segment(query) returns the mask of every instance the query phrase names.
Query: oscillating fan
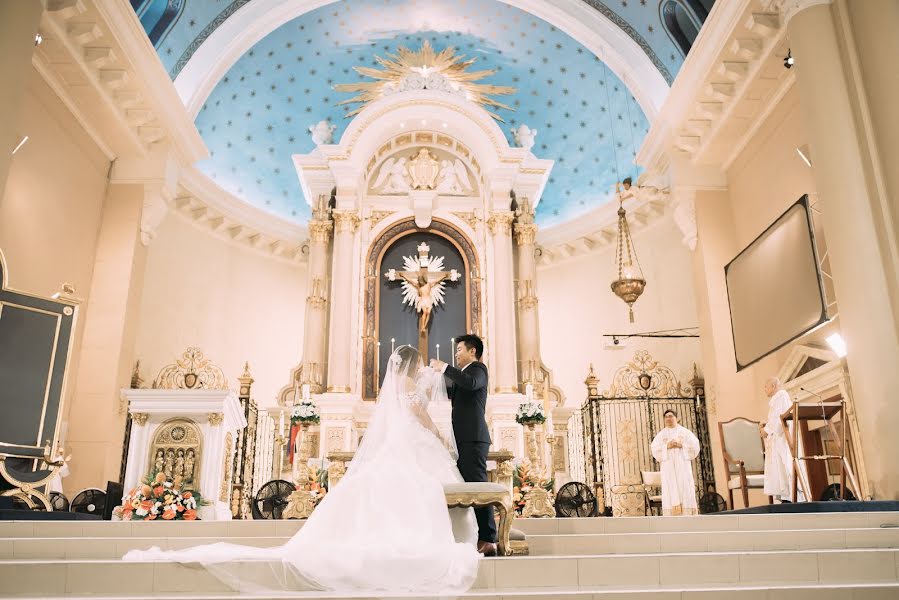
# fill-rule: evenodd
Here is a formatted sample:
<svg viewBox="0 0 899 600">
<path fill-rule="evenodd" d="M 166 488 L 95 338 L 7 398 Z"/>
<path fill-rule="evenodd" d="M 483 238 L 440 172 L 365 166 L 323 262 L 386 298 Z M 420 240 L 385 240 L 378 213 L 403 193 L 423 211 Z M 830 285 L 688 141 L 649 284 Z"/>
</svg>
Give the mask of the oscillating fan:
<svg viewBox="0 0 899 600">
<path fill-rule="evenodd" d="M 69 501 L 61 492 L 49 492 L 48 497 L 53 511 L 64 512 L 69 511 L 70 507 Z"/>
<path fill-rule="evenodd" d="M 831 501 L 842 500 L 841 495 L 841 487 L 839 483 L 833 483 L 826 488 L 823 492 L 820 499 L 822 501 Z M 846 491 L 846 500 L 853 501 L 857 500 L 851 489 L 847 488 Z"/>
<path fill-rule="evenodd" d="M 698 507 L 700 514 L 707 514 L 721 512 L 727 509 L 727 505 L 725 499 L 720 495 L 714 492 L 708 492 L 701 497 Z"/>
<path fill-rule="evenodd" d="M 557 517 L 587 517 L 596 516 L 597 503 L 595 495 L 586 484 L 579 482 L 570 482 L 563 485 L 559 490 L 556 496 L 555 508 Z"/>
<path fill-rule="evenodd" d="M 70 512 L 102 516 L 104 511 L 107 500 L 107 495 L 105 491 L 97 488 L 88 488 L 79 492 L 73 499 L 70 506 Z"/>
<path fill-rule="evenodd" d="M 282 518 L 282 514 L 288 503 L 290 494 L 296 490 L 296 486 L 290 482 L 285 480 L 271 480 L 262 486 L 257 493 L 254 500 L 252 508 L 252 513 L 253 519 L 278 520 Z"/>
</svg>

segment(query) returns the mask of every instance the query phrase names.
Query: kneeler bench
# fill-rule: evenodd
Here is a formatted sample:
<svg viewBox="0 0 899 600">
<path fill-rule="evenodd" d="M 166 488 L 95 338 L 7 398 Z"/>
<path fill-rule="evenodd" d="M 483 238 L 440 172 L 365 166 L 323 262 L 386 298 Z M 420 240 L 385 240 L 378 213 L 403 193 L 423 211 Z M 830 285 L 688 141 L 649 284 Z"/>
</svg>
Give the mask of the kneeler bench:
<svg viewBox="0 0 899 600">
<path fill-rule="evenodd" d="M 510 542 L 510 534 L 513 514 L 510 489 L 506 486 L 498 483 L 481 482 L 445 484 L 444 489 L 447 504 L 449 508 L 462 507 L 481 508 L 491 506 L 495 507 L 499 513 L 499 521 L 497 535 L 498 556 L 506 556 L 512 553 Z"/>
</svg>

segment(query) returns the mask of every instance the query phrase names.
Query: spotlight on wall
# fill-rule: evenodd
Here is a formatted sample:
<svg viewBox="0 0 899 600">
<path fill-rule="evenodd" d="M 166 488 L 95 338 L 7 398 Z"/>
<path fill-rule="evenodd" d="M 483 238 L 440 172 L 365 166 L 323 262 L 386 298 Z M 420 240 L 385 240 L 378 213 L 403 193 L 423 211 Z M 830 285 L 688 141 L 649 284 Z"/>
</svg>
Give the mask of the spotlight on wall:
<svg viewBox="0 0 899 600">
<path fill-rule="evenodd" d="M 42 36 L 38 31 L 35 36 L 35 46 L 37 46 L 41 44 L 43 40 Z"/>
<path fill-rule="evenodd" d="M 13 156 L 25 143 L 26 143 L 29 138 L 26 134 L 12 151 Z"/>
<path fill-rule="evenodd" d="M 833 351 L 840 358 L 846 357 L 847 349 L 845 341 L 839 333 L 833 333 L 825 339 Z"/>
<path fill-rule="evenodd" d="M 785 58 L 784 56 L 783 63 L 785 68 L 788 69 L 792 68 L 794 64 L 794 58 L 793 58 L 791 53 L 791 49 L 788 49 L 788 53 Z"/>
</svg>

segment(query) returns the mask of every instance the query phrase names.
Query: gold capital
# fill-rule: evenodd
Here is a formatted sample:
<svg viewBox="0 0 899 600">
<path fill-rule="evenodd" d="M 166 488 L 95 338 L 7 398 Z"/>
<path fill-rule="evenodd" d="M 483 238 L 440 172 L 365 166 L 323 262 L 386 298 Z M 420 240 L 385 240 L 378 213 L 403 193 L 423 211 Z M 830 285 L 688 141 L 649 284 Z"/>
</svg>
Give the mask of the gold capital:
<svg viewBox="0 0 899 600">
<path fill-rule="evenodd" d="M 207 418 L 208 416 L 208 423 L 212 426 L 216 426 L 220 425 L 223 421 L 224 417 L 223 413 L 217 412 L 212 413 L 208 413 Z"/>
<path fill-rule="evenodd" d="M 131 413 L 131 417 L 133 421 L 137 424 L 141 426 L 145 425 L 149 417 L 148 413 Z"/>
<path fill-rule="evenodd" d="M 536 224 L 531 224 L 517 223 L 515 226 L 515 234 L 516 240 L 519 246 L 532 245 L 534 244 L 538 227 Z"/>
<path fill-rule="evenodd" d="M 334 225 L 329 221 L 322 221 L 314 220 L 309 222 L 308 226 L 309 228 L 310 238 L 313 243 L 327 243 Z"/>
<path fill-rule="evenodd" d="M 354 233 L 358 228 L 361 222 L 361 220 L 357 212 L 350 210 L 334 210 L 332 213 L 335 224 L 335 233 Z"/>
<path fill-rule="evenodd" d="M 487 222 L 493 235 L 507 235 L 510 231 L 511 226 L 515 216 L 513 212 L 509 211 L 497 211 L 492 213 Z"/>
</svg>

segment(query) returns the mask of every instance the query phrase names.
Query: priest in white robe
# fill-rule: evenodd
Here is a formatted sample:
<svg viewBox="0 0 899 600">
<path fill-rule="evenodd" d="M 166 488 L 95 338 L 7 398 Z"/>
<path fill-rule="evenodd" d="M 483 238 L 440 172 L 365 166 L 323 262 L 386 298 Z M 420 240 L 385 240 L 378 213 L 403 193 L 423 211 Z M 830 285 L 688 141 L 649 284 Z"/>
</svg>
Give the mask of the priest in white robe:
<svg viewBox="0 0 899 600">
<path fill-rule="evenodd" d="M 766 382 L 764 390 L 769 399 L 769 409 L 766 422 L 762 430 L 762 435 L 765 439 L 764 493 L 769 496 L 777 497 L 783 502 L 793 501 L 792 493 L 793 489 L 793 457 L 786 436 L 792 433 L 784 429 L 781 416 L 791 408 L 793 403 L 788 393 L 782 386 L 778 378 L 772 377 Z"/>
<path fill-rule="evenodd" d="M 695 484 L 692 466 L 692 461 L 698 456 L 700 449 L 698 438 L 690 431 L 677 423 L 677 416 L 675 411 L 669 409 L 664 412 L 665 427 L 656 435 L 651 444 L 652 454 L 661 466 L 661 475 L 662 511 L 665 516 L 693 515 L 698 514 Z"/>
</svg>

